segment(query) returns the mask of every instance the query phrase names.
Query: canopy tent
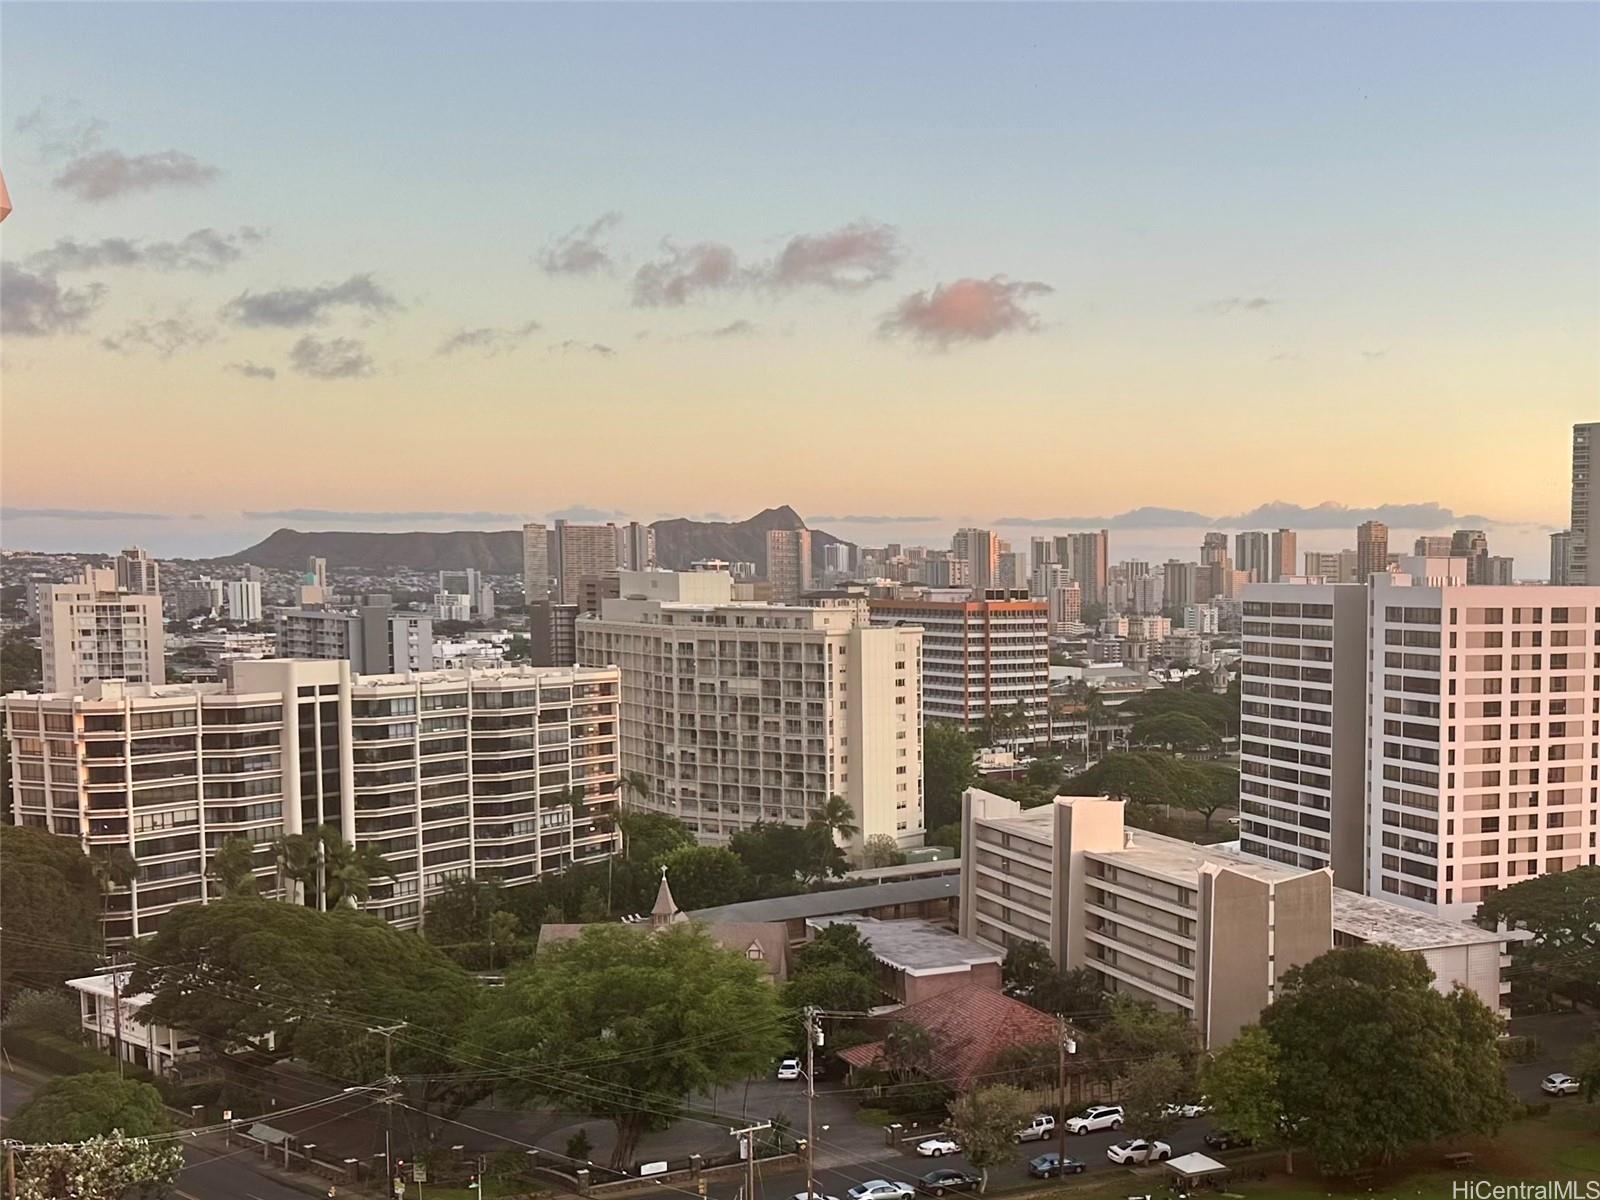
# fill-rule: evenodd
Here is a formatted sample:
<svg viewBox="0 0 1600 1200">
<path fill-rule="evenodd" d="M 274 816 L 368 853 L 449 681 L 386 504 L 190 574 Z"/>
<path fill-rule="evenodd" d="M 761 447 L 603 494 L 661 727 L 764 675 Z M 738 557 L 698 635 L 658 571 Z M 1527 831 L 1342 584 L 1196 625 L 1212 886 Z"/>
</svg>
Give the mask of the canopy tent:
<svg viewBox="0 0 1600 1200">
<path fill-rule="evenodd" d="M 1175 1174 L 1181 1177 L 1187 1182 L 1195 1182 L 1209 1176 L 1228 1171 L 1228 1166 L 1202 1153 L 1193 1152 L 1168 1161 L 1166 1165 Z"/>
</svg>

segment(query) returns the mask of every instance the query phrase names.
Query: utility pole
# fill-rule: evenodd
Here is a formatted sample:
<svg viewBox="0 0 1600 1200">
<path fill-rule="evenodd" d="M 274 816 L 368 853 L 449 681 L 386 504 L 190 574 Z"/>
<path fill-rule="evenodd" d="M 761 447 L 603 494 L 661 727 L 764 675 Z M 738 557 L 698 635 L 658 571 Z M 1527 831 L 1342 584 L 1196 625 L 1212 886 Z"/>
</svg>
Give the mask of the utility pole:
<svg viewBox="0 0 1600 1200">
<path fill-rule="evenodd" d="M 806 1148 L 806 1200 L 816 1200 L 814 1170 L 815 1123 L 814 1119 L 815 1083 L 815 1048 L 822 1038 L 820 1010 L 814 1006 L 808 1006 L 804 1011 L 804 1022 L 806 1045 L 807 1121 Z"/>
<path fill-rule="evenodd" d="M 1068 1090 L 1067 1063 L 1067 1054 L 1076 1052 L 1076 1043 L 1067 1033 L 1066 1017 L 1058 1015 L 1058 1104 L 1059 1116 L 1057 1125 L 1058 1143 L 1058 1171 L 1061 1178 L 1065 1178 L 1064 1165 L 1066 1161 L 1067 1131 L 1066 1127 Z"/>
<path fill-rule="evenodd" d="M 4 1187 L 3 1194 L 6 1200 L 14 1200 L 17 1193 L 17 1188 L 15 1174 L 15 1143 L 7 1140 L 4 1147 Z"/>
<path fill-rule="evenodd" d="M 754 1139 L 754 1133 L 772 1128 L 770 1121 L 753 1124 L 742 1128 L 729 1129 L 729 1134 L 744 1140 L 747 1174 L 747 1181 L 743 1200 L 756 1200 L 755 1186 L 756 1182 L 756 1149 Z"/>
<path fill-rule="evenodd" d="M 392 1035 L 408 1026 L 405 1021 L 393 1025 L 368 1028 L 367 1032 L 381 1035 L 384 1039 L 385 1104 L 385 1171 L 390 1183 L 389 1193 L 394 1194 L 394 1185 L 397 1179 L 392 1150 L 393 1116 L 398 1080 L 392 1073 Z"/>
<path fill-rule="evenodd" d="M 122 1025 L 122 1007 L 120 981 L 120 953 L 113 956 L 111 967 L 111 976 L 113 1000 L 114 1043 L 119 1079 L 124 1077 Z"/>
<path fill-rule="evenodd" d="M 317 874 L 318 908 L 320 912 L 327 912 L 326 897 L 326 873 L 325 842 L 322 836 L 322 829 L 318 826 L 317 833 Z"/>
</svg>

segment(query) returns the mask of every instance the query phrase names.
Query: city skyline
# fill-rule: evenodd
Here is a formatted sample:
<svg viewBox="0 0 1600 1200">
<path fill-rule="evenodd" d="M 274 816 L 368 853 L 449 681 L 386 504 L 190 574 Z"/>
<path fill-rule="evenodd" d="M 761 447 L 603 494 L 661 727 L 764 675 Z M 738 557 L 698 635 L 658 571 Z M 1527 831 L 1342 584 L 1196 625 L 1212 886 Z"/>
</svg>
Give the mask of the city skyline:
<svg viewBox="0 0 1600 1200">
<path fill-rule="evenodd" d="M 233 552 L 275 526 L 341 527 L 241 513 L 445 513 L 452 528 L 494 527 L 598 504 L 643 520 L 716 508 L 737 518 L 780 502 L 856 541 L 940 541 L 959 525 L 980 523 L 1018 541 L 1028 521 L 1161 506 L 1220 516 L 1270 503 L 1437 504 L 1451 515 L 1396 531 L 1483 525 L 1531 577 L 1567 505 L 1560 428 L 1592 416 L 1597 358 L 1594 132 L 1593 8 L 1335 6 L 936 8 L 908 28 L 896 9 L 106 7 L 14 5 L 8 10 L 4 164 L 17 211 L 7 220 L 5 501 L 8 546 L 97 549 L 139 539 L 165 554 Z M 56 438 L 65 412 L 145 469 L 65 473 Z M 827 434 L 772 456 L 769 412 Z M 488 445 L 528 447 L 516 470 L 473 470 Z M 708 438 L 718 447 L 715 484 L 670 464 L 704 461 Z M 1194 540 L 1165 534 L 1125 540 L 1138 553 Z M 1339 546 L 1289 517 L 1305 547 Z M 814 514 L 878 514 L 895 520 L 850 524 Z"/>
</svg>

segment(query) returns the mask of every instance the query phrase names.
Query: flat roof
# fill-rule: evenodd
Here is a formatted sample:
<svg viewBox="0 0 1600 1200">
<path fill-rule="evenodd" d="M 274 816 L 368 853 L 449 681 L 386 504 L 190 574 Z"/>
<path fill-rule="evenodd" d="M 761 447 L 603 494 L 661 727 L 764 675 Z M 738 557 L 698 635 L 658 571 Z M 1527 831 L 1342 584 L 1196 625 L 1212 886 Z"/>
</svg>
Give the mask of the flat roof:
<svg viewBox="0 0 1600 1200">
<path fill-rule="evenodd" d="M 1248 876 L 1271 883 L 1282 882 L 1309 874 L 1309 870 L 1252 858 L 1237 852 L 1194 843 L 1125 825 L 1125 847 L 1110 851 L 1086 851 L 1093 856 L 1104 856 L 1113 862 L 1145 868 L 1152 873 L 1189 880 L 1197 880 L 1202 868 L 1208 865 L 1230 868 Z"/>
<path fill-rule="evenodd" d="M 854 915 L 811 917 L 807 926 L 820 930 L 836 924 L 854 925 L 880 962 L 911 976 L 942 974 L 966 970 L 976 965 L 1001 963 L 1004 957 L 993 948 L 951 932 L 931 922 L 920 920 L 880 920 Z"/>
<path fill-rule="evenodd" d="M 960 878 L 957 873 L 937 876 L 835 889 L 731 904 L 693 911 L 688 914 L 692 919 L 710 922 L 780 922 L 788 920 L 859 912 L 864 909 L 960 896 Z"/>
<path fill-rule="evenodd" d="M 1332 915 L 1335 930 L 1368 942 L 1388 944 L 1402 950 L 1415 951 L 1465 945 L 1494 944 L 1521 940 L 1528 935 L 1521 931 L 1491 931 L 1468 923 L 1452 921 L 1396 903 L 1335 887 L 1333 892 Z"/>
</svg>

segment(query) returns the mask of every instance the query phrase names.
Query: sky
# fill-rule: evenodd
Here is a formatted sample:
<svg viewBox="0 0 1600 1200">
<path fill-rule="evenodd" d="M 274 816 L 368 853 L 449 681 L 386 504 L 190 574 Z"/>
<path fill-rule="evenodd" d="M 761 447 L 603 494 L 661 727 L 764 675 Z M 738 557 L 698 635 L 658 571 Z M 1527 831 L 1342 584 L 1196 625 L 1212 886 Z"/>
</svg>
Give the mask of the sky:
<svg viewBox="0 0 1600 1200">
<path fill-rule="evenodd" d="M 1524 575 L 1543 574 L 1548 530 L 1566 523 L 1569 425 L 1600 415 L 1600 6 L 1579 4 L 523 5 L 519 4 L 5 4 L 0 7 L 0 159 L 15 209 L 3 228 L 0 334 L 0 545 L 95 550 L 137 540 L 162 555 L 232 552 L 275 528 L 498 528 L 545 514 L 744 516 L 780 503 L 853 540 L 940 543 L 957 524 L 993 524 L 1017 538 L 1150 507 L 1198 514 L 1119 522 L 1119 542 L 1153 557 L 1197 542 L 1192 530 L 1272 510 L 1319 550 L 1354 542 L 1342 505 L 1439 529 L 1483 524 Z"/>
</svg>

